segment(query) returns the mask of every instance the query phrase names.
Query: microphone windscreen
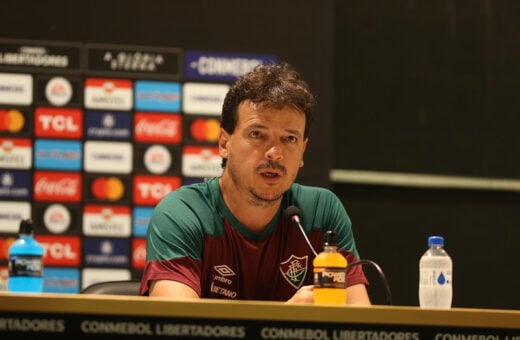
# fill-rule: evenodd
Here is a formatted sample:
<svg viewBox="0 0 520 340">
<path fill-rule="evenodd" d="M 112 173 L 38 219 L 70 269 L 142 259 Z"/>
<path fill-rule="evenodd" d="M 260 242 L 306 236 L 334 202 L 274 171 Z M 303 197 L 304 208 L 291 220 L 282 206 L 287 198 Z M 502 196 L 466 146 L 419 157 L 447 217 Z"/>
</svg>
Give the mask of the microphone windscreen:
<svg viewBox="0 0 520 340">
<path fill-rule="evenodd" d="M 296 216 L 301 217 L 301 212 L 299 208 L 293 205 L 291 205 L 284 210 L 284 216 L 290 221 L 292 221 L 293 216 Z"/>
</svg>

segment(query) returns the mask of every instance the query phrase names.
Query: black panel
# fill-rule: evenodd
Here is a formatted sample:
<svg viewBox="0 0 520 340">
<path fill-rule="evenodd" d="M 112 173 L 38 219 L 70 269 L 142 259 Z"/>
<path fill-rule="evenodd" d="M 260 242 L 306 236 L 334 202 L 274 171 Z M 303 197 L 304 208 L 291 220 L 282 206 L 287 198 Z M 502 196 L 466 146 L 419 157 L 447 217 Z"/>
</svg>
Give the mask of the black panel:
<svg viewBox="0 0 520 340">
<path fill-rule="evenodd" d="M 520 178 L 518 123 L 520 72 L 518 60 L 520 45 L 514 42 L 520 34 L 520 22 L 517 18 L 519 3 L 514 1 L 421 1 L 336 1 L 336 112 L 334 128 L 335 168 L 509 178 Z"/>
</svg>

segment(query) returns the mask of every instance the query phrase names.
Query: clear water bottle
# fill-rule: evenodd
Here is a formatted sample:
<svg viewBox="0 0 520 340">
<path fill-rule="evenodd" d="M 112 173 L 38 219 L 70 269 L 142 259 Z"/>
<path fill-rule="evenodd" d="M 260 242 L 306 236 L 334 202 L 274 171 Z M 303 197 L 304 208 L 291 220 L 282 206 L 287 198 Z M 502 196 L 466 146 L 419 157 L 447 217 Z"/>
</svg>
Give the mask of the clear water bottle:
<svg viewBox="0 0 520 340">
<path fill-rule="evenodd" d="M 428 241 L 429 249 L 424 253 L 420 259 L 419 268 L 419 303 L 421 308 L 451 308 L 452 300 L 452 260 L 444 248 L 444 238 L 441 236 L 429 236 Z"/>
<path fill-rule="evenodd" d="M 7 285 L 9 292 L 42 292 L 44 283 L 43 276 L 43 256 L 44 252 L 43 248 L 34 238 L 34 229 L 32 220 L 27 219 L 20 222 L 19 237 L 9 248 L 9 275 Z"/>
</svg>

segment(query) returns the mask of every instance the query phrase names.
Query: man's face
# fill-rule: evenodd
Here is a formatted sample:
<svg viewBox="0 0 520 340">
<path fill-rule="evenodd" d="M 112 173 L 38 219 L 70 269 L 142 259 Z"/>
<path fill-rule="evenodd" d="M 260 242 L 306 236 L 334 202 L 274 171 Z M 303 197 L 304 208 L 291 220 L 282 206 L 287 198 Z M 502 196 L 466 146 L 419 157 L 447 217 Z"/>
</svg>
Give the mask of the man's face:
<svg viewBox="0 0 520 340">
<path fill-rule="evenodd" d="M 222 129 L 219 140 L 219 151 L 221 157 L 227 158 L 226 171 L 234 184 L 235 189 L 243 198 L 255 203 L 260 204 L 279 200 L 285 191 L 287 191 L 296 178 L 299 169 L 303 164 L 303 156 L 308 140 L 304 140 L 305 118 L 304 113 L 292 107 L 286 107 L 281 110 L 263 107 L 246 100 L 239 105 L 237 125 L 232 136 Z"/>
</svg>

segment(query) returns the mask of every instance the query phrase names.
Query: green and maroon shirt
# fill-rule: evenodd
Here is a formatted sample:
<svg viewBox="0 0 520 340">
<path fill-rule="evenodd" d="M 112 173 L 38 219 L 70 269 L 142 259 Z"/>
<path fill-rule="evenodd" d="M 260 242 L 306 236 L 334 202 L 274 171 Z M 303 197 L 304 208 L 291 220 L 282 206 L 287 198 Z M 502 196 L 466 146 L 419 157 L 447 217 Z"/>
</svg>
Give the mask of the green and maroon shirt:
<svg viewBox="0 0 520 340">
<path fill-rule="evenodd" d="M 314 256 L 299 228 L 284 217 L 283 210 L 293 204 L 301 210 L 301 223 L 316 252 L 322 251 L 323 235 L 328 229 L 334 230 L 338 237 L 338 249 L 346 258 L 349 264 L 359 259 L 349 217 L 338 197 L 329 189 L 293 184 L 283 197 L 280 210 L 262 233 L 251 232 L 235 218 L 224 203 L 217 178 L 212 178 L 200 183 L 184 186 L 166 195 L 155 208 L 147 230 L 146 263 L 142 278 L 140 295 L 148 295 L 150 282 L 156 280 L 172 280 L 181 282 L 189 286 L 203 298 L 212 298 L 285 301 L 291 298 L 300 287 L 313 283 L 312 262 Z M 368 284 L 361 265 L 347 270 L 347 286 L 361 283 Z"/>
</svg>

